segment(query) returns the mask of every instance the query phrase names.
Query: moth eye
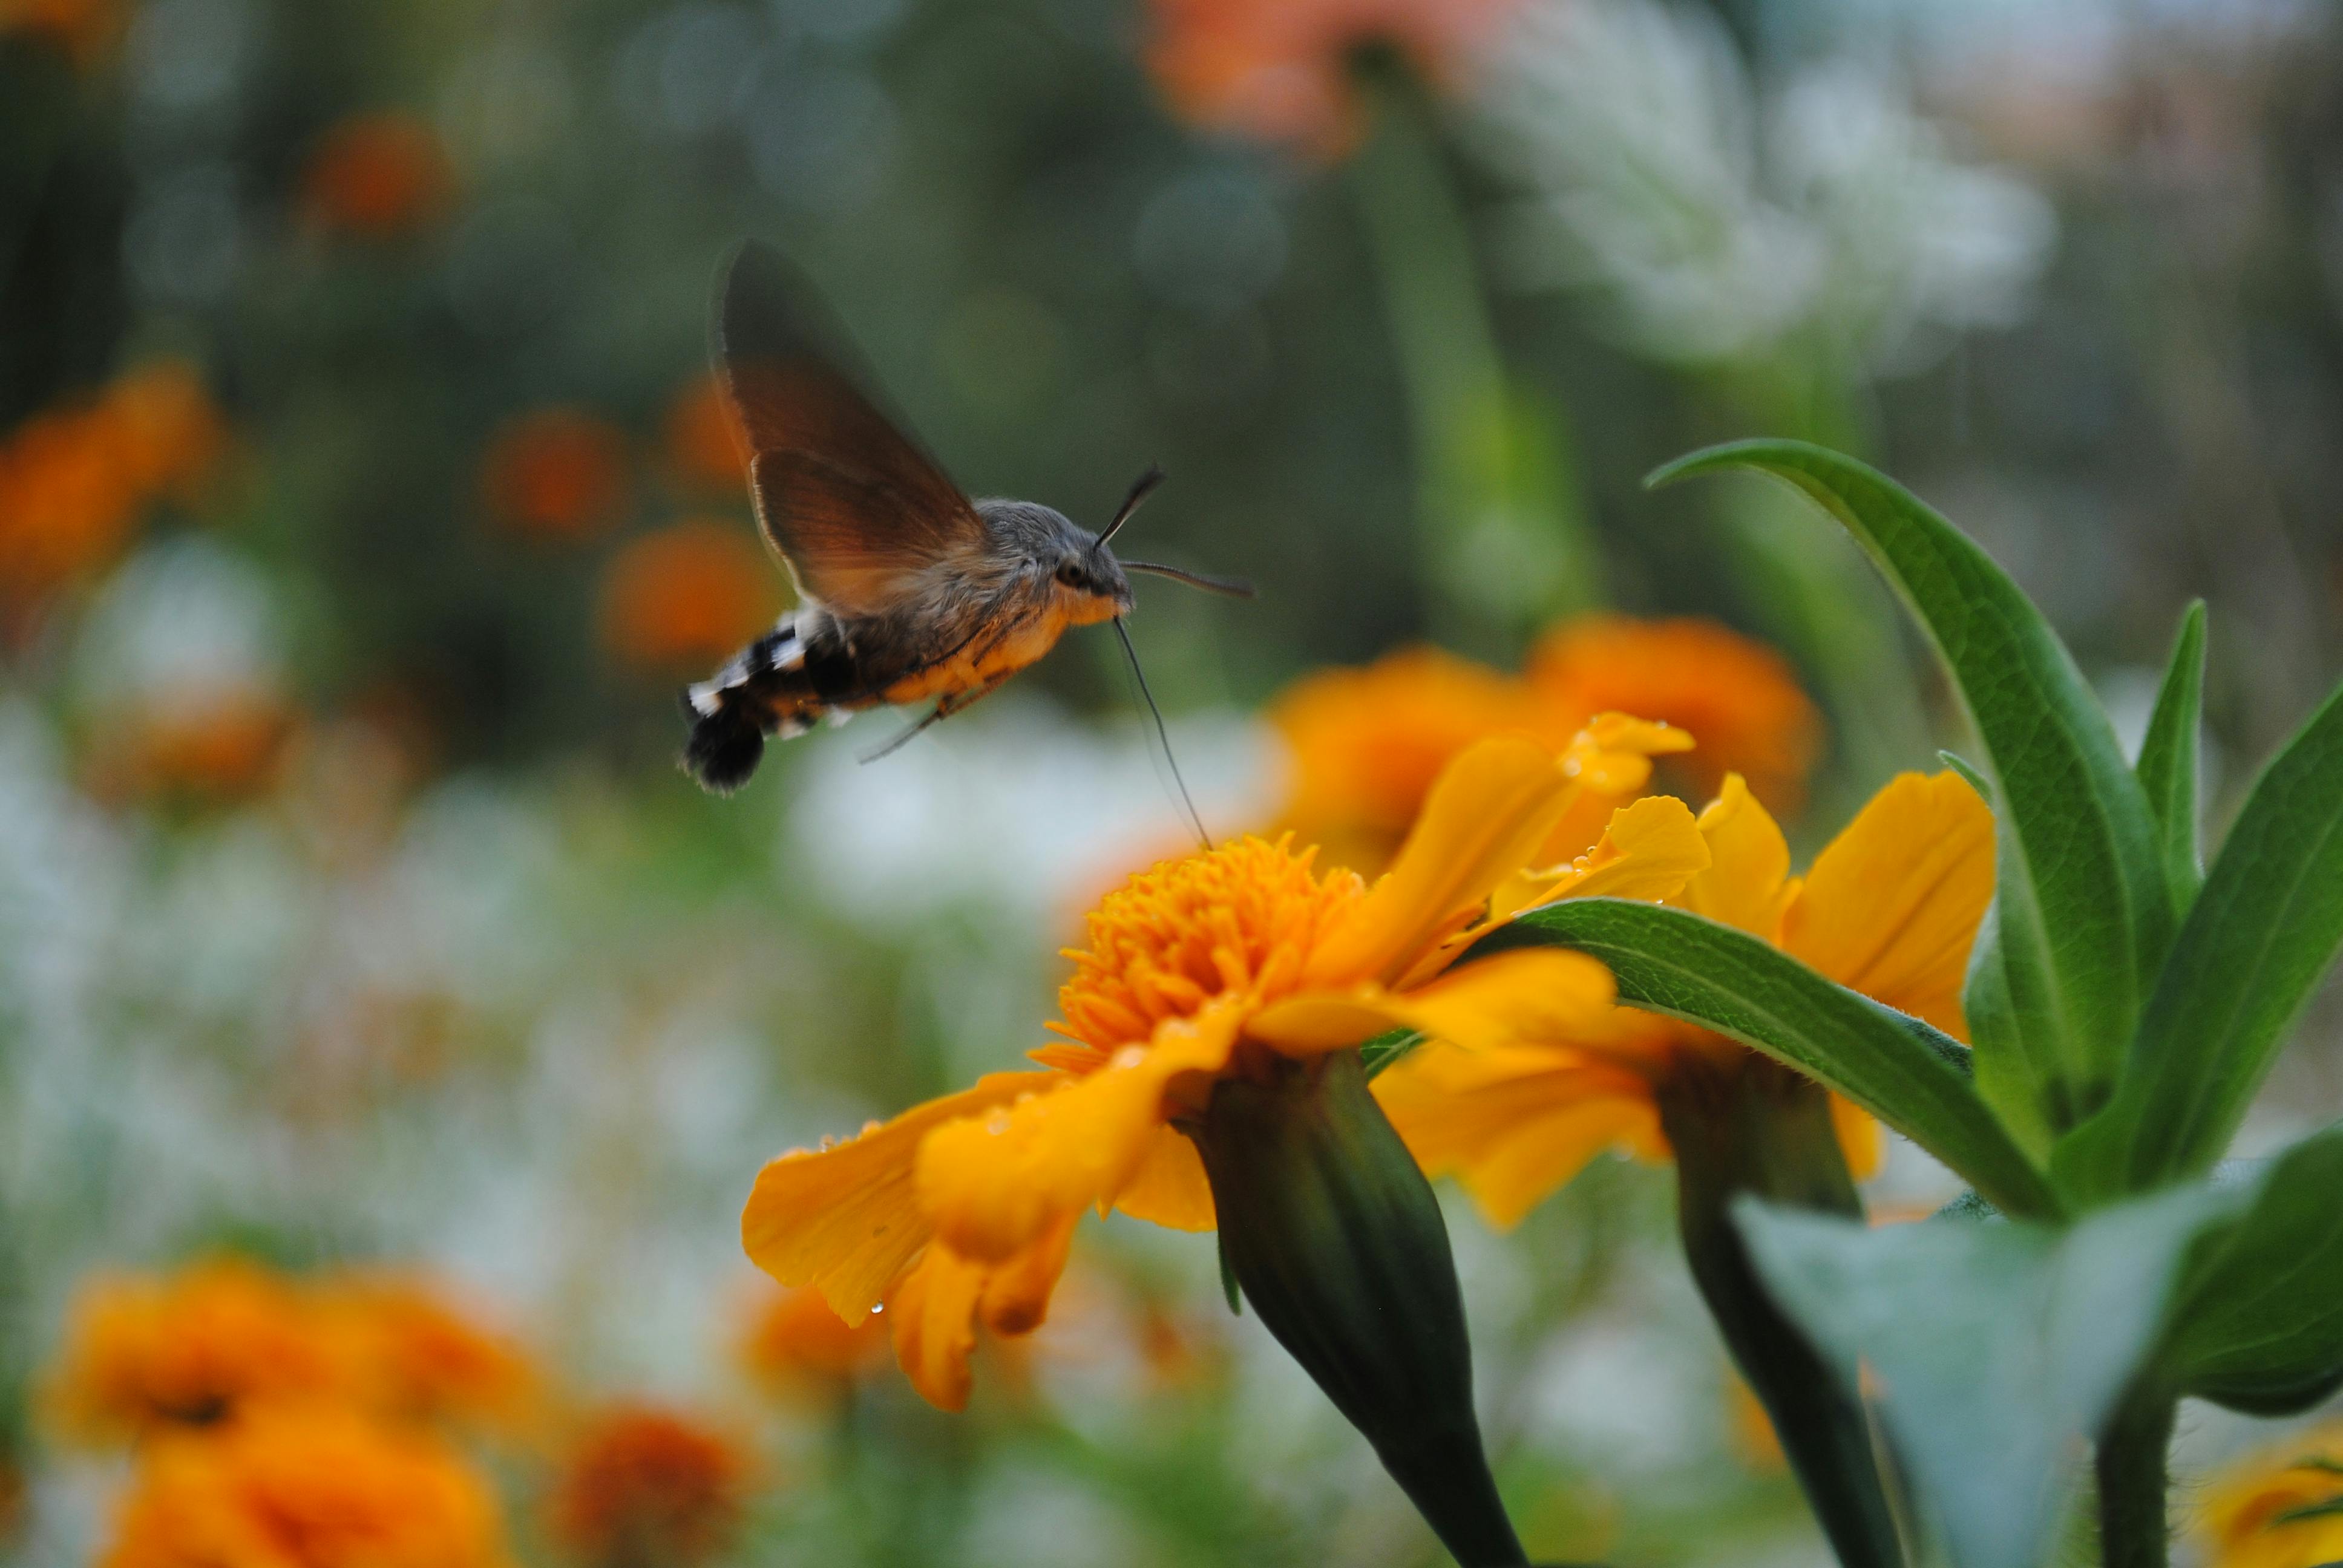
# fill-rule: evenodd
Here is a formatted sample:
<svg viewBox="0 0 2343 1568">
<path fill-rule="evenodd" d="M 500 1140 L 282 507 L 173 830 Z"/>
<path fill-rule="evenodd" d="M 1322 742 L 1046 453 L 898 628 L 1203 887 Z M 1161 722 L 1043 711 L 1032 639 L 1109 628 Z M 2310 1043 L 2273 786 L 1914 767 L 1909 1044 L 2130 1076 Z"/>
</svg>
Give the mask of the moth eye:
<svg viewBox="0 0 2343 1568">
<path fill-rule="evenodd" d="M 1079 567 L 1072 563 L 1066 563 L 1058 568 L 1055 575 L 1059 582 L 1071 588 L 1080 588 L 1082 584 L 1082 575 Z"/>
</svg>

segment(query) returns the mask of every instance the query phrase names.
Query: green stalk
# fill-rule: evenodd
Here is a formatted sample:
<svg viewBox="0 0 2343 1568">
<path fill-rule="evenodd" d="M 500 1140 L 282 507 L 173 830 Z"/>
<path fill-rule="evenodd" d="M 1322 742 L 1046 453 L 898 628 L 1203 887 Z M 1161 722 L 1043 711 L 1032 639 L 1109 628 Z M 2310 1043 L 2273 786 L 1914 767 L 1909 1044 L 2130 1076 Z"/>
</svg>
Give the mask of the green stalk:
<svg viewBox="0 0 2343 1568">
<path fill-rule="evenodd" d="M 1524 630 L 1549 618 L 1594 607 L 1604 600 L 1599 554 L 1590 534 L 1566 414 L 1554 400 L 1534 397 L 1508 377 L 1483 291 L 1467 226 L 1429 125 L 1431 107 L 1397 61 L 1368 60 L 1356 73 L 1372 118 L 1369 138 L 1350 166 L 1351 185 L 1367 236 L 1406 393 L 1414 466 L 1420 565 L 1434 593 L 1437 629 L 1454 641 L 1487 641 L 1492 628 Z"/>
<path fill-rule="evenodd" d="M 2167 1460 L 2177 1402 L 2167 1395 L 2138 1390 L 2119 1407 L 2099 1440 L 2095 1456 L 2103 1568 L 2166 1568 L 2169 1537 Z"/>
<path fill-rule="evenodd" d="M 1663 1128 L 1676 1155 L 1681 1235 L 1694 1278 L 1739 1370 L 1769 1413 L 1786 1456 L 1840 1562 L 1846 1568 L 1900 1568 L 1906 1558 L 1867 1414 L 1800 1331 L 1779 1311 L 1758 1280 L 1730 1211 L 1735 1199 L 1746 1192 L 1777 1203 L 1858 1217 L 1863 1211 L 1838 1145 L 1825 1090 L 1755 1052 L 1710 1060 L 1686 1055 L 1662 1085 L 1658 1096 Z"/>
</svg>

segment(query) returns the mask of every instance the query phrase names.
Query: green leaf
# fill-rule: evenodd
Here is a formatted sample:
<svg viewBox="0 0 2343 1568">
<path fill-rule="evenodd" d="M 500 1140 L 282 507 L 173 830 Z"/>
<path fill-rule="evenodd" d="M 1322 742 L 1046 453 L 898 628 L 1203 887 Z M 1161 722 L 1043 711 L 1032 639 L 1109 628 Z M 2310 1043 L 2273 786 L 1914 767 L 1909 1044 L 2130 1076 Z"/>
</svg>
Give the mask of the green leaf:
<svg viewBox="0 0 2343 1568">
<path fill-rule="evenodd" d="M 2205 669 L 2206 615 L 2202 600 L 2192 603 L 2184 616 L 2134 771 L 2157 818 L 2167 883 L 2177 918 L 2185 915 L 2202 881 L 2197 826 L 2198 741 Z"/>
<path fill-rule="evenodd" d="M 2250 1208 L 2209 1239 L 2186 1273 L 2160 1361 L 2179 1391 L 2255 1414 L 2279 1415 L 2304 1410 L 2343 1384 L 2343 1125 L 2307 1138 L 2273 1163 L 2256 1189 Z"/>
<path fill-rule="evenodd" d="M 2173 925 L 2153 817 L 2101 709 L 2054 632 L 2013 581 L 1976 545 L 1892 480 L 1854 460 L 1804 442 L 1752 440 L 1707 449 L 1657 470 L 1647 482 L 1655 486 L 1693 475 L 1747 467 L 1794 485 L 1849 529 L 1906 599 L 1950 668 L 1998 784 L 1999 882 L 1994 926 L 1981 936 L 1977 964 L 1989 990 L 1969 1018 L 1979 1055 L 1979 1087 L 2037 1150 L 2105 1102 Z"/>
<path fill-rule="evenodd" d="M 1879 1414 L 1928 1523 L 1941 1534 L 1952 1568 L 2037 1568 L 2075 1482 L 2081 1442 L 2097 1434 L 2154 1345 L 2184 1251 L 2230 1196 L 2200 1186 L 2103 1211 L 2067 1229 L 2026 1222 L 1940 1218 L 1872 1231 L 1851 1221 L 1745 1201 L 1736 1212 L 1758 1267 L 1789 1310 L 1824 1348 L 1845 1388 L 1858 1387 L 1862 1367 L 1875 1374 Z"/>
<path fill-rule="evenodd" d="M 2204 1171 L 2223 1152 L 2283 1044 L 2286 1032 L 2343 945 L 2343 689 L 2338 689 L 2268 765 L 2248 796 L 2177 936 L 2137 1036 L 2121 1092 L 2105 1112 L 2065 1140 L 2053 1162 L 2063 1186 L 2092 1201 L 2150 1189 Z"/>
<path fill-rule="evenodd" d="M 1374 1037 L 1362 1043 L 1359 1049 L 1363 1067 L 1369 1081 L 1403 1059 L 1428 1038 L 1419 1031 L 1401 1027 Z"/>
<path fill-rule="evenodd" d="M 2033 1215 L 2054 1214 L 2057 1205 L 2046 1181 L 1970 1085 L 1966 1049 L 1924 1022 L 1871 1001 L 1745 932 L 1684 910 L 1622 900 L 1591 898 L 1564 900 L 1523 913 L 1474 946 L 1474 957 L 1521 946 L 1562 945 L 1587 952 L 1614 970 L 1622 1000 L 1724 1033 L 1805 1073 L 1850 1099 L 1933 1153 L 2004 1211 Z"/>
</svg>

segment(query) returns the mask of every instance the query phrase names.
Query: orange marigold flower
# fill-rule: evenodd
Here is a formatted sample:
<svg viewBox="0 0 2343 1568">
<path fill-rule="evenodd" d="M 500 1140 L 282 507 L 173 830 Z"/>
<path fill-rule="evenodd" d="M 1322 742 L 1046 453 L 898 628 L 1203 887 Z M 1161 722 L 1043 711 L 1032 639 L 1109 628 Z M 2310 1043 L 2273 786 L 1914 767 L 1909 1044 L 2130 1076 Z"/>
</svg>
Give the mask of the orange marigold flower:
<svg viewBox="0 0 2343 1568">
<path fill-rule="evenodd" d="M 1519 0 L 1153 0 L 1154 35 L 1147 62 L 1175 112 L 1196 126 L 1332 154 L 1354 140 L 1359 112 L 1350 78 L 1353 56 L 1377 45 L 1393 48 L 1437 87 L 1454 89 L 1519 6 Z"/>
<path fill-rule="evenodd" d="M 777 1394 L 792 1395 L 831 1389 L 850 1382 L 870 1370 L 886 1349 L 884 1324 L 875 1318 L 852 1325 L 839 1316 L 817 1290 L 800 1288 L 761 1292 L 740 1346 L 740 1360 L 763 1385 Z"/>
<path fill-rule="evenodd" d="M 749 1257 L 786 1285 L 816 1285 L 842 1318 L 860 1322 L 883 1302 L 900 1361 L 925 1397 L 949 1409 L 966 1402 L 975 1325 L 1020 1335 L 1041 1322 L 1081 1212 L 1111 1208 L 1178 1230 L 1211 1229 L 1216 1217 L 1202 1162 L 1182 1126 L 1196 1124 L 1217 1078 L 1267 1071 L 1279 1056 L 1305 1060 L 1403 1026 L 1473 1047 L 1599 1020 L 1610 1010 L 1611 976 L 1585 956 L 1553 950 L 1515 951 L 1444 974 L 1461 947 L 1491 921 L 1545 899 L 1600 892 L 1650 899 L 1675 891 L 1708 858 L 1690 812 L 1678 801 L 1654 798 L 1616 814 L 1604 840 L 1573 863 L 1537 870 L 1534 858 L 1584 788 L 1582 779 L 1665 747 L 1674 732 L 1615 719 L 1563 757 L 1523 737 L 1492 739 L 1467 750 L 1440 777 L 1391 872 L 1372 886 L 1351 870 L 1319 871 L 1309 850 L 1249 838 L 1154 867 L 1107 896 L 1088 920 L 1088 942 L 1060 994 L 1061 1041 L 1031 1053 L 1043 1070 L 999 1073 L 829 1148 L 788 1153 L 764 1168 L 742 1217 Z"/>
<path fill-rule="evenodd" d="M 1269 717 L 1287 743 L 1293 771 L 1282 825 L 1306 842 L 1317 844 L 1328 862 L 1372 873 L 1390 863 L 1441 771 L 1472 743 L 1497 734 L 1536 729 L 1536 718 L 1519 682 L 1493 669 L 1432 647 L 1398 650 L 1364 668 L 1325 669 L 1295 681 L 1270 707 Z"/>
<path fill-rule="evenodd" d="M 327 227 L 367 239 L 392 239 L 417 230 L 443 211 L 453 188 L 452 171 L 439 137 L 423 120 L 407 113 L 390 111 L 351 116 L 325 130 L 312 148 L 303 177 L 302 204 L 314 220 Z"/>
<path fill-rule="evenodd" d="M 86 1285 L 75 1305 L 48 1400 L 61 1432 L 80 1442 L 113 1443 L 161 1431 L 211 1425 L 262 1405 L 326 1402 L 396 1421 L 465 1421 L 511 1427 L 533 1412 L 538 1375 L 515 1346 L 480 1327 L 420 1281 L 372 1273 L 293 1280 L 237 1259 L 200 1262 L 170 1278 L 106 1277 Z"/>
<path fill-rule="evenodd" d="M 643 1406 L 608 1411 L 582 1434 L 549 1500 L 549 1524 L 555 1538 L 588 1568 L 689 1568 L 718 1556 L 729 1546 L 740 1524 L 751 1465 L 733 1440 L 681 1414 Z"/>
<path fill-rule="evenodd" d="M 2323 1568 L 2343 1559 L 2343 1425 L 2328 1423 L 2246 1456 L 2214 1479 L 2201 1496 L 2192 1531 L 2207 1568 Z"/>
<path fill-rule="evenodd" d="M 781 606 L 778 577 L 765 554 L 739 525 L 690 520 L 635 539 L 617 554 L 605 571 L 601 617 L 603 641 L 623 662 L 651 672 L 706 671 L 770 627 Z"/>
<path fill-rule="evenodd" d="M 489 517 L 518 536 L 544 542 L 572 542 L 601 534 L 620 520 L 627 504 L 628 483 L 626 435 L 613 425 L 575 407 L 551 407 L 510 418 L 494 436 L 481 461 L 481 489 Z"/>
<path fill-rule="evenodd" d="M 497 1501 L 484 1479 L 443 1442 L 413 1431 L 384 1427 L 349 1411 L 327 1407 L 281 1407 L 252 1411 L 212 1433 L 165 1437 L 146 1452 L 136 1482 L 118 1507 L 112 1540 L 98 1562 L 102 1568 L 508 1568 Z"/>
<path fill-rule="evenodd" d="M 1989 807 L 1958 776 L 1903 774 L 1881 791 L 1817 859 L 1804 879 L 1789 876 L 1789 849 L 1778 827 L 1736 774 L 1698 819 L 1709 863 L 1665 900 L 1763 937 L 1835 980 L 1966 1040 L 1960 994 L 1976 931 L 1994 890 L 1994 823 Z M 1377 1078 L 1373 1087 L 1391 1120 L 1430 1175 L 1455 1174 L 1492 1223 L 1509 1228 L 1609 1146 L 1664 1158 L 1656 1097 L 1680 1066 L 1747 1058 L 1746 1049 L 1725 1038 L 1653 1014 L 1617 1007 L 1600 1019 L 1473 1051 L 1442 1039 L 1420 1048 Z M 1879 1152 L 1875 1122 L 1835 1101 L 1841 1138 L 1858 1174 L 1875 1167 Z"/>
<path fill-rule="evenodd" d="M 166 360 L 129 371 L 88 403 L 59 408 L 25 423 L 0 444 L 0 599 L 25 603 L 116 559 L 148 508 L 166 495 L 191 500 L 226 447 L 225 424 L 193 368 Z"/>
<path fill-rule="evenodd" d="M 510 1431 L 524 1428 L 537 1412 L 543 1385 L 537 1367 L 517 1344 L 486 1327 L 422 1280 L 388 1274 L 359 1275 L 327 1280 L 317 1289 L 317 1309 L 356 1368 L 366 1406 L 386 1416 L 412 1421 L 463 1422 Z"/>
<path fill-rule="evenodd" d="M 347 1390 L 347 1364 L 288 1282 L 246 1262 L 221 1259 L 195 1265 L 170 1280 L 111 1276 L 86 1284 L 73 1304 L 59 1366 L 51 1382 L 48 1401 L 57 1426 L 68 1437 L 85 1442 L 114 1442 L 139 1438 L 166 1428 L 216 1423 L 255 1403 L 336 1397 Z"/>
<path fill-rule="evenodd" d="M 1547 632 L 1531 653 L 1525 678 L 1558 725 L 1574 726 L 1592 713 L 1625 710 L 1682 727 L 1699 738 L 1699 749 L 1686 760 L 1695 797 L 1715 794 L 1727 772 L 1739 772 L 1762 802 L 1785 816 L 1796 811 L 1819 747 L 1821 720 L 1788 661 L 1776 651 L 1715 623 L 1694 618 L 1650 621 L 1602 614 L 1573 619 Z"/>
<path fill-rule="evenodd" d="M 689 489 L 725 496 L 741 495 L 746 485 L 744 458 L 728 401 L 714 376 L 702 376 L 679 389 L 669 406 L 665 422 L 666 440 L 669 464 L 677 477 Z"/>
</svg>

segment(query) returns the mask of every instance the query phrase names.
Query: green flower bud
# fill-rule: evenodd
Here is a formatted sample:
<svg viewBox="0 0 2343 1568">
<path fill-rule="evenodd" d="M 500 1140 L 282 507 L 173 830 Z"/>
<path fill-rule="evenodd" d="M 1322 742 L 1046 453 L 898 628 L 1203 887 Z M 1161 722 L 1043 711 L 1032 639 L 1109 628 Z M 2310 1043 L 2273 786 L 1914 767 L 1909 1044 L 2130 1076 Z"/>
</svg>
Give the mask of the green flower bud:
<svg viewBox="0 0 2343 1568">
<path fill-rule="evenodd" d="M 1497 1494 L 1482 1444 L 1473 1402 L 1469 1342 L 1445 1225 L 1431 1188 L 1370 1091 L 1356 1051 L 1342 1050 L 1308 1062 L 1265 1057 L 1257 1074 L 1227 1076 L 1215 1084 L 1197 1140 L 1212 1189 L 1225 1262 L 1267 1327 L 1363 1436 L 1449 1551 L 1467 1568 L 1523 1563 L 1524 1556 Z"/>
</svg>

